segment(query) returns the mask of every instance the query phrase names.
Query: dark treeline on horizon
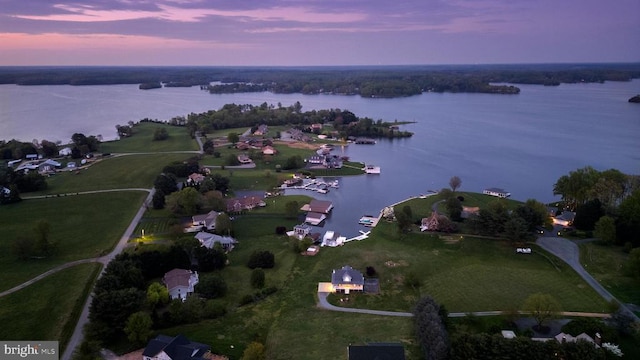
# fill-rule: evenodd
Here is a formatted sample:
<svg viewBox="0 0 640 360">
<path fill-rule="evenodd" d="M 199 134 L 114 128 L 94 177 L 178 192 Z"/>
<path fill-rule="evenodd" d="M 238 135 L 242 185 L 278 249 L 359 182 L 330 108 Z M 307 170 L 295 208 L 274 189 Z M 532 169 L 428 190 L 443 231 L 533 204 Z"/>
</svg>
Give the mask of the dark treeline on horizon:
<svg viewBox="0 0 640 360">
<path fill-rule="evenodd" d="M 163 82 L 165 86 L 200 86 L 213 93 L 260 92 L 317 94 L 321 93 L 355 95 L 366 97 L 396 97 L 416 95 L 425 92 L 472 92 L 510 94 L 520 93 L 516 86 L 492 85 L 498 83 L 521 84 L 533 84 L 556 86 L 562 83 L 625 81 L 640 77 L 640 63 L 612 63 L 608 64 L 538 64 L 472 65 L 353 66 L 267 67 L 154 67 L 146 66 L 134 67 L 96 66 L 60 67 L 56 66 L 22 67 L 0 67 L 0 84 L 37 85 L 98 85 L 121 84 L 158 84 Z M 208 85 L 213 82 L 222 82 L 217 85 Z"/>
</svg>

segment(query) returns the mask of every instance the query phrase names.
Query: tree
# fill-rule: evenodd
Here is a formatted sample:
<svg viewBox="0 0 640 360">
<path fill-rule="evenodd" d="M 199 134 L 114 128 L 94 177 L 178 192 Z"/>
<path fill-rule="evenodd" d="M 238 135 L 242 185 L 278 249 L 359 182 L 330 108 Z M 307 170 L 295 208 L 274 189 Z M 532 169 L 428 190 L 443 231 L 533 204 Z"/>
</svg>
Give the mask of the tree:
<svg viewBox="0 0 640 360">
<path fill-rule="evenodd" d="M 235 154 L 231 153 L 232 154 L 228 154 L 225 160 L 225 165 L 230 166 L 236 166 L 240 164 L 240 162 Z"/>
<path fill-rule="evenodd" d="M 238 134 L 234 132 L 230 132 L 229 134 L 228 132 L 227 139 L 228 141 L 233 144 L 237 143 L 239 140 L 239 136 Z"/>
<path fill-rule="evenodd" d="M 599 199 L 595 199 L 585 202 L 587 203 L 582 204 L 577 207 L 576 212 L 575 218 L 573 224 L 575 227 L 581 230 L 593 230 L 596 222 L 605 214 L 601 203 Z"/>
<path fill-rule="evenodd" d="M 127 288 L 123 289 L 96 293 L 93 298 L 90 308 L 89 318 L 91 322 L 95 322 L 105 327 L 105 335 L 111 337 L 122 331 L 130 315 L 141 310 L 144 299 L 144 293 L 134 288 Z"/>
<path fill-rule="evenodd" d="M 448 198 L 445 202 L 445 206 L 447 211 L 447 215 L 454 221 L 458 221 L 462 220 L 461 214 L 463 209 L 462 204 L 458 198 L 452 196 Z"/>
<path fill-rule="evenodd" d="M 640 248 L 636 248 L 631 250 L 629 254 L 628 258 L 625 264 L 625 268 L 628 274 L 636 279 L 640 280 Z"/>
<path fill-rule="evenodd" d="M 205 247 L 199 246 L 194 249 L 194 255 L 198 263 L 198 269 L 203 272 L 205 272 L 222 269 L 226 263 L 227 257 L 223 250 L 217 248 L 209 249 Z"/>
<path fill-rule="evenodd" d="M 147 312 L 142 311 L 131 314 L 127 320 L 124 330 L 127 335 L 129 341 L 135 345 L 140 346 L 145 344 L 149 338 L 151 334 L 151 330 L 153 323 L 150 315 Z"/>
<path fill-rule="evenodd" d="M 227 285 L 223 278 L 219 276 L 215 275 L 202 276 L 195 288 L 195 291 L 203 297 L 210 299 L 222 297 L 226 294 L 227 290 Z"/>
<path fill-rule="evenodd" d="M 146 301 L 148 305 L 151 309 L 155 309 L 158 305 L 162 305 L 166 304 L 169 300 L 169 293 L 167 288 L 163 284 L 156 282 L 152 282 L 147 289 L 146 297 Z"/>
<path fill-rule="evenodd" d="M 412 223 L 413 219 L 413 215 L 412 208 L 408 205 L 404 205 L 402 209 L 402 212 L 406 214 L 408 218 Z"/>
<path fill-rule="evenodd" d="M 525 301 L 523 305 L 523 310 L 530 312 L 536 321 L 537 323 L 536 328 L 541 330 L 545 321 L 555 317 L 559 314 L 561 307 L 558 301 L 552 296 L 548 294 L 536 293 L 529 296 Z"/>
<path fill-rule="evenodd" d="M 423 351 L 426 360 L 443 360 L 448 358 L 449 352 L 449 344 L 448 333 L 440 315 L 440 306 L 429 295 L 418 300 L 414 310 L 414 328 L 418 343 Z"/>
<path fill-rule="evenodd" d="M 282 168 L 285 170 L 289 170 L 298 169 L 304 166 L 304 162 L 301 156 L 297 155 L 295 155 L 288 158 L 287 159 L 285 163 Z"/>
<path fill-rule="evenodd" d="M 453 192 L 455 193 L 457 189 L 461 186 L 462 181 L 461 180 L 458 176 L 452 176 L 449 181 L 449 185 L 452 191 Z"/>
<path fill-rule="evenodd" d="M 599 238 L 606 243 L 611 245 L 615 243 L 616 239 L 616 228 L 615 221 L 612 217 L 608 216 L 602 216 L 595 224 L 594 231 L 594 235 Z"/>
<path fill-rule="evenodd" d="M 191 187 L 186 187 L 179 191 L 173 193 L 168 196 L 166 202 L 170 210 L 175 214 L 193 215 L 197 213 L 201 207 L 202 203 L 202 195 L 195 189 Z"/>
<path fill-rule="evenodd" d="M 259 268 L 257 268 L 252 270 L 250 282 L 252 287 L 255 288 L 260 289 L 264 287 L 265 283 L 265 274 L 263 270 Z"/>
<path fill-rule="evenodd" d="M 48 221 L 41 219 L 35 224 L 34 230 L 36 237 L 36 246 L 37 250 L 41 255 L 46 256 L 51 255 L 54 249 L 55 245 L 50 239 L 50 225 Z"/>
<path fill-rule="evenodd" d="M 411 227 L 412 223 L 412 219 L 408 216 L 406 212 L 402 211 L 398 211 L 400 212 L 395 213 L 395 219 L 396 217 L 398 227 L 401 232 L 407 232 Z"/>
<path fill-rule="evenodd" d="M 265 352 L 265 348 L 263 344 L 258 342 L 251 342 L 244 351 L 241 360 L 265 360 L 266 358 Z"/>
<path fill-rule="evenodd" d="M 542 226 L 550 224 L 551 221 L 548 212 L 547 207 L 542 203 L 534 199 L 528 199 L 524 204 L 515 209 L 515 214 L 521 218 L 526 222 L 527 227 L 529 231 L 534 232 L 538 226 Z"/>
<path fill-rule="evenodd" d="M 530 236 L 525 220 L 518 216 L 513 216 L 504 224 L 504 234 L 507 239 L 514 243 L 521 241 L 526 241 Z"/>
<path fill-rule="evenodd" d="M 165 140 L 169 138 L 169 135 L 167 129 L 163 127 L 159 127 L 155 129 L 153 135 L 153 141 L 160 141 Z"/>
<path fill-rule="evenodd" d="M 222 235 L 230 235 L 232 232 L 232 222 L 229 216 L 225 213 L 219 213 L 215 221 L 215 232 Z"/>
<path fill-rule="evenodd" d="M 162 209 L 165 207 L 166 200 L 165 197 L 165 193 L 160 189 L 156 189 L 153 195 L 152 200 L 152 204 L 153 208 L 157 210 Z"/>
<path fill-rule="evenodd" d="M 171 173 L 164 173 L 157 176 L 154 182 L 154 186 L 157 190 L 161 190 L 165 195 L 171 194 L 172 192 L 177 191 L 177 183 L 176 176 Z"/>
<path fill-rule="evenodd" d="M 300 206 L 298 202 L 294 200 L 295 201 L 288 201 L 285 205 L 285 213 L 287 218 L 291 218 L 293 219 L 297 218 L 299 212 Z"/>
<path fill-rule="evenodd" d="M 251 254 L 249 259 L 247 265 L 250 269 L 261 268 L 265 269 L 268 268 L 273 268 L 275 265 L 275 258 L 273 253 L 269 251 L 263 250 L 265 251 L 255 251 Z"/>
<path fill-rule="evenodd" d="M 640 189 L 636 190 L 623 201 L 618 208 L 617 235 L 622 241 L 627 240 L 631 241 L 633 246 L 640 246 L 640 236 L 636 236 L 640 233 Z"/>
<path fill-rule="evenodd" d="M 203 144 L 203 152 L 209 155 L 213 155 L 214 151 L 215 153 L 214 143 L 211 139 L 207 139 Z"/>
</svg>

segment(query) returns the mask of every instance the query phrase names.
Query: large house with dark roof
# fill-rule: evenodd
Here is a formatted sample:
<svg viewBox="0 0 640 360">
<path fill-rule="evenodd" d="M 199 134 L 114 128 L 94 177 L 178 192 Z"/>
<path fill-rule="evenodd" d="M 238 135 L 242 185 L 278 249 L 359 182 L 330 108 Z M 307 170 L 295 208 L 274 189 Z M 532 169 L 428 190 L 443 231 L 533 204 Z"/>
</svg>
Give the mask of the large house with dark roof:
<svg viewBox="0 0 640 360">
<path fill-rule="evenodd" d="M 364 345 L 348 345 L 348 360 L 405 360 L 405 354 L 403 345 L 400 343 L 371 343 Z"/>
<path fill-rule="evenodd" d="M 191 341 L 183 335 L 180 335 L 173 337 L 162 335 L 158 335 L 157 337 L 149 341 L 142 354 L 142 360 L 204 360 L 206 355 L 210 350 L 210 346 L 203 344 Z"/>
<path fill-rule="evenodd" d="M 342 292 L 348 294 L 352 291 L 363 291 L 364 283 L 364 277 L 362 273 L 354 269 L 350 266 L 347 265 L 338 270 L 333 270 L 331 283 L 333 288 L 335 292 Z"/>
</svg>

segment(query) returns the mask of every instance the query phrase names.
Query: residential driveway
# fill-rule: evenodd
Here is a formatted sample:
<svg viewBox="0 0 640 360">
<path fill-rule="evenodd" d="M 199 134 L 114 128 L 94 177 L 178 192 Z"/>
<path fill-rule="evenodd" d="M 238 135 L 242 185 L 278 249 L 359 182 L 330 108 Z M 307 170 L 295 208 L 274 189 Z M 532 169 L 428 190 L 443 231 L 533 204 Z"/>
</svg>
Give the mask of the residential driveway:
<svg viewBox="0 0 640 360">
<path fill-rule="evenodd" d="M 640 319 L 623 304 L 619 301 L 584 269 L 579 260 L 579 248 L 577 244 L 570 240 L 560 237 L 540 237 L 536 242 L 540 247 L 564 261 L 582 277 L 593 289 L 607 301 L 616 300 L 621 304 L 622 309 L 626 310 L 626 312 L 633 316 L 636 321 L 639 321 Z"/>
<path fill-rule="evenodd" d="M 333 311 L 356 313 L 370 314 L 374 315 L 391 316 L 408 317 L 412 317 L 414 314 L 403 312 L 398 312 L 384 311 L 363 309 L 351 308 L 345 308 L 339 307 L 332 305 L 327 301 L 327 297 L 329 293 L 325 292 L 318 292 L 318 301 L 319 299 L 318 307 Z"/>
</svg>

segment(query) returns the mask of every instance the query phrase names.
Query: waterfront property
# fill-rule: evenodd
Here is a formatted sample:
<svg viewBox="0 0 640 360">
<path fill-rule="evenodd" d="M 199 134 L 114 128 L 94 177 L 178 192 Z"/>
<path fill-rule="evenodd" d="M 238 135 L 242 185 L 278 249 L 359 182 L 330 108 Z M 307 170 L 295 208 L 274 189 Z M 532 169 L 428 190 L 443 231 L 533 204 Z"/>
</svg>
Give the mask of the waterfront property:
<svg viewBox="0 0 640 360">
<path fill-rule="evenodd" d="M 331 283 L 334 292 L 349 294 L 351 291 L 362 292 L 364 287 L 364 277 L 362 273 L 354 269 L 350 266 L 346 265 L 341 268 L 342 269 L 334 270 L 333 269 Z"/>
<path fill-rule="evenodd" d="M 322 213 L 314 212 L 308 212 L 305 218 L 305 223 L 307 223 L 316 226 L 323 222 L 326 218 L 326 215 Z"/>
<path fill-rule="evenodd" d="M 327 231 L 324 235 L 322 241 L 321 246 L 324 246 L 335 247 L 343 245 L 346 239 L 346 237 L 342 236 L 337 232 L 333 231 Z"/>
<path fill-rule="evenodd" d="M 508 192 L 503 189 L 499 188 L 487 188 L 483 190 L 483 194 L 497 197 L 502 198 L 506 198 L 511 196 L 511 193 Z"/>
<path fill-rule="evenodd" d="M 266 203 L 262 197 L 254 196 L 247 196 L 240 198 L 234 198 L 226 200 L 226 211 L 229 213 L 234 213 L 241 212 L 245 210 L 251 210 L 257 207 L 265 207 Z"/>
<path fill-rule="evenodd" d="M 170 299 L 179 299 L 184 301 L 188 295 L 194 292 L 194 287 L 198 284 L 199 280 L 198 273 L 183 269 L 174 269 L 164 274 L 163 281 L 169 293 Z"/>
<path fill-rule="evenodd" d="M 327 214 L 333 209 L 333 205 L 331 201 L 326 201 L 313 199 L 310 203 L 305 205 L 302 207 L 302 211 L 316 212 L 317 213 Z"/>
</svg>

